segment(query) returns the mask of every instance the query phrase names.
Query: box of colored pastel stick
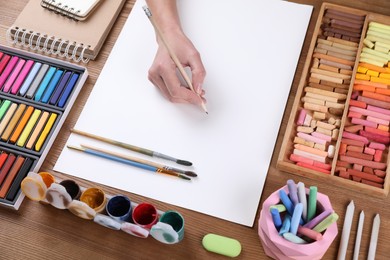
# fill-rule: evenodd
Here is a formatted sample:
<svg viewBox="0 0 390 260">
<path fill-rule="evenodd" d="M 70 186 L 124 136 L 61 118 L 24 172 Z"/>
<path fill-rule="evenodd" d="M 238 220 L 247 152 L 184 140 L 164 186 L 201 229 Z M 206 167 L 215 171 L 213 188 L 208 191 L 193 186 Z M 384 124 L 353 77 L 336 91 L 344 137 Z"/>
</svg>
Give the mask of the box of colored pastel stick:
<svg viewBox="0 0 390 260">
<path fill-rule="evenodd" d="M 321 8 L 297 92 L 286 129 L 277 163 L 279 169 L 309 178 L 325 180 L 339 186 L 378 197 L 386 197 L 389 191 L 390 181 L 389 173 L 390 115 L 390 17 L 382 15 L 328 3 L 324 3 Z"/>
<path fill-rule="evenodd" d="M 87 69 L 67 62 L 3 46 L 0 46 L 0 205 L 18 210 L 24 196 L 20 188 L 20 183 L 30 171 L 37 172 L 42 164 L 88 75 Z"/>
</svg>

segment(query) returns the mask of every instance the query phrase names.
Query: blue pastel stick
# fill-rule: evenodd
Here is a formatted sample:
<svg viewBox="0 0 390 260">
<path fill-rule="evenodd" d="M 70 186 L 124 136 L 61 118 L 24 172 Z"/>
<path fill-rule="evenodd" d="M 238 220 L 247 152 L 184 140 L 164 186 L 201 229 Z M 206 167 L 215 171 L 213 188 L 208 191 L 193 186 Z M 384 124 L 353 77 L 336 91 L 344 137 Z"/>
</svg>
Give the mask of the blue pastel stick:
<svg viewBox="0 0 390 260">
<path fill-rule="evenodd" d="M 36 93 L 35 92 L 34 100 L 38 101 L 40 100 L 42 96 L 53 76 L 56 70 L 56 68 L 51 66 L 45 75 L 45 76 L 40 84 Z"/>
<path fill-rule="evenodd" d="M 291 221 L 291 216 L 288 214 L 286 214 L 283 221 L 282 226 L 279 231 L 279 235 L 283 235 L 285 233 L 290 231 Z"/>
<path fill-rule="evenodd" d="M 76 84 L 77 81 L 79 77 L 79 74 L 75 74 L 77 73 L 73 74 L 66 87 L 63 94 L 62 95 L 58 103 L 58 107 L 64 107 L 73 89 Z"/>
<path fill-rule="evenodd" d="M 62 76 L 64 71 L 60 69 L 58 69 L 55 73 L 46 90 L 44 93 L 41 101 L 44 103 L 48 103 L 48 102 L 50 98 L 57 86 Z"/>
<path fill-rule="evenodd" d="M 273 208 L 270 210 L 273 221 L 275 226 L 278 231 L 282 225 L 282 222 L 279 211 L 277 209 Z"/>
<path fill-rule="evenodd" d="M 282 188 L 280 191 L 279 189 L 279 195 L 280 199 L 286 208 L 288 213 L 292 216 L 294 210 L 294 206 L 292 202 L 286 193 Z"/>
<path fill-rule="evenodd" d="M 287 182 L 287 184 L 289 192 L 289 196 L 293 204 L 294 205 L 295 205 L 300 202 L 299 201 L 298 197 L 297 188 L 295 182 L 293 180 L 289 179 Z"/>
<path fill-rule="evenodd" d="M 293 215 L 292 214 L 291 221 L 290 232 L 295 235 L 297 234 L 297 230 L 300 223 L 300 222 L 302 215 L 303 207 L 302 203 L 297 203 L 299 204 L 295 205 Z"/>
<path fill-rule="evenodd" d="M 65 72 L 54 93 L 50 99 L 49 104 L 54 105 L 57 103 L 60 97 L 60 96 L 64 89 L 70 77 L 72 72 L 68 71 L 66 72 Z"/>
<path fill-rule="evenodd" d="M 27 77 L 23 83 L 19 91 L 19 94 L 22 96 L 24 96 L 26 93 L 31 84 L 42 65 L 42 63 L 36 62 L 35 63 L 29 73 Z"/>
</svg>

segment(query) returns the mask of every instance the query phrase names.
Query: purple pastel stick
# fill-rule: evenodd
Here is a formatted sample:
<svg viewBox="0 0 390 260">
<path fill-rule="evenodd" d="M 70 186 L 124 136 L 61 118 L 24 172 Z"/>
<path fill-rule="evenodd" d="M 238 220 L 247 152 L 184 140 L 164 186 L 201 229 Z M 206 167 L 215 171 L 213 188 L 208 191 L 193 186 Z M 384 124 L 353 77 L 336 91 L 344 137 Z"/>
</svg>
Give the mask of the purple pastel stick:
<svg viewBox="0 0 390 260">
<path fill-rule="evenodd" d="M 304 227 L 311 229 L 313 228 L 324 219 L 328 216 L 333 213 L 333 210 L 331 209 L 327 209 L 321 213 L 317 216 L 305 224 Z"/>
<path fill-rule="evenodd" d="M 294 205 L 297 205 L 295 204 L 299 203 L 298 195 L 297 191 L 297 187 L 294 181 L 290 179 L 287 182 L 287 184 L 289 192 L 289 196 Z"/>
</svg>

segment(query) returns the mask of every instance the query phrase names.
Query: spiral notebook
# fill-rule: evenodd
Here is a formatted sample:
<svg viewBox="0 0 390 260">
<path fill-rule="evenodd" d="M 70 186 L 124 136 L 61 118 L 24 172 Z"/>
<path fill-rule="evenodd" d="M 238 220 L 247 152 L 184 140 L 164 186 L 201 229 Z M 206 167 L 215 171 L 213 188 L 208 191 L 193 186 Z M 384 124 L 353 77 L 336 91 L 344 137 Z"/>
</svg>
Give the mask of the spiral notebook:
<svg viewBox="0 0 390 260">
<path fill-rule="evenodd" d="M 126 0 L 116 0 L 102 1 L 85 21 L 76 21 L 60 14 L 44 8 L 40 4 L 42 0 L 30 0 L 7 32 L 7 41 L 18 46 L 50 55 L 56 55 L 70 59 L 78 62 L 80 61 L 87 62 L 96 58 L 108 34 L 120 12 Z"/>
<path fill-rule="evenodd" d="M 83 1 L 77 0 L 41 0 L 41 6 L 48 9 L 65 16 L 69 17 L 69 18 L 81 21 L 87 19 L 88 17 L 102 0 L 81 0 Z"/>
</svg>

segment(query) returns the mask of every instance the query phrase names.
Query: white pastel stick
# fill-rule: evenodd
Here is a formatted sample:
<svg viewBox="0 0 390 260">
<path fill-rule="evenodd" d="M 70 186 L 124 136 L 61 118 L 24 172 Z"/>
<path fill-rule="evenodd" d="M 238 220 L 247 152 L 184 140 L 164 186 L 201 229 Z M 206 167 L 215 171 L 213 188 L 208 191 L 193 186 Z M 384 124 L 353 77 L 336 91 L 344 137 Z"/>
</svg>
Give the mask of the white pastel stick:
<svg viewBox="0 0 390 260">
<path fill-rule="evenodd" d="M 374 219 L 372 229 L 370 241 L 369 250 L 367 260 L 373 260 L 375 259 L 376 251 L 377 244 L 379 231 L 380 223 L 380 217 L 377 213 Z"/>
<path fill-rule="evenodd" d="M 353 218 L 355 206 L 353 200 L 349 203 L 349 204 L 347 208 L 346 215 L 345 215 L 343 227 L 341 239 L 338 253 L 337 260 L 343 260 L 345 259 L 347 250 L 350 233 Z"/>
<path fill-rule="evenodd" d="M 356 237 L 354 249 L 353 260 L 358 260 L 360 248 L 362 232 L 363 228 L 364 220 L 365 214 L 364 216 L 364 211 L 361 211 L 359 217 L 358 227 Z"/>
</svg>

